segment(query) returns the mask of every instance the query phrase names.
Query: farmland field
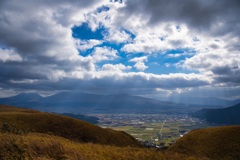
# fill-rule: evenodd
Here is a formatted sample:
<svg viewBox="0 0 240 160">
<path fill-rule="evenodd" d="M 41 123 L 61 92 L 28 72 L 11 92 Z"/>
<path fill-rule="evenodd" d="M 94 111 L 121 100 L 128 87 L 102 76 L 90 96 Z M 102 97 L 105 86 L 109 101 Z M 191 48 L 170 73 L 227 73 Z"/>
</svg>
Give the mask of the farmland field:
<svg viewBox="0 0 240 160">
<path fill-rule="evenodd" d="M 149 141 L 157 145 L 161 144 L 163 146 L 168 146 L 175 142 L 179 138 L 188 132 L 194 129 L 210 127 L 210 124 L 207 123 L 198 119 L 193 118 L 186 115 L 163 115 L 149 114 L 145 115 L 129 114 L 116 114 L 108 115 L 101 114 L 99 115 L 93 115 L 100 118 L 99 126 L 106 128 L 111 128 L 115 130 L 124 131 L 128 133 L 137 139 L 141 141 Z"/>
</svg>

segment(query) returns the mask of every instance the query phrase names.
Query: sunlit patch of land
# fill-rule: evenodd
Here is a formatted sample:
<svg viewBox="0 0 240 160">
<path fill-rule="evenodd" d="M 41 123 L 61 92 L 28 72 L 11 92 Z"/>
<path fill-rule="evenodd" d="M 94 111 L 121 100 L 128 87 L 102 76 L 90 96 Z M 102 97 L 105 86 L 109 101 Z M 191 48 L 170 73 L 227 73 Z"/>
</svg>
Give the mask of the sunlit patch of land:
<svg viewBox="0 0 240 160">
<path fill-rule="evenodd" d="M 185 134 L 192 130 L 200 128 L 206 128 L 212 126 L 204 121 L 184 115 L 165 115 L 149 114 L 145 115 L 131 114 L 114 114 L 110 115 L 104 114 L 99 115 L 94 115 L 99 117 L 100 121 L 99 125 L 104 128 L 111 128 L 120 131 L 124 131 L 141 141 L 150 141 L 155 144 L 159 146 L 163 146 L 167 147 L 174 143 L 174 142 Z"/>
</svg>

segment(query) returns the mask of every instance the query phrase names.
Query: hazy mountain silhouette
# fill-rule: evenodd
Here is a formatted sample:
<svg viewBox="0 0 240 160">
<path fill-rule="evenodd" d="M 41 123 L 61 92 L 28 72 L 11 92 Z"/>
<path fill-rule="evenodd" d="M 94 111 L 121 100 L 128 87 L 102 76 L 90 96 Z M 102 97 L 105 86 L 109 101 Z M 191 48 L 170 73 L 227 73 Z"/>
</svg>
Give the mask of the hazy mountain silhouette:
<svg viewBox="0 0 240 160">
<path fill-rule="evenodd" d="M 5 104 L 36 109 L 43 111 L 62 113 L 160 113 L 167 114 L 182 113 L 186 113 L 200 109 L 201 106 L 191 106 L 183 104 L 177 104 L 169 102 L 160 101 L 148 98 L 138 96 L 134 96 L 126 94 L 120 94 L 102 95 L 85 93 L 75 92 L 74 93 L 68 92 L 63 92 L 47 97 L 42 97 L 36 94 L 21 94 L 13 97 L 5 98 L 0 98 L 0 104 Z"/>
<path fill-rule="evenodd" d="M 19 104 L 24 103 L 39 102 L 44 98 L 39 95 L 35 93 L 23 93 L 15 96 L 4 98 L 0 98 L 0 103 L 3 104 Z"/>
<path fill-rule="evenodd" d="M 194 113 L 193 116 L 203 119 L 211 123 L 220 124 L 229 124 L 233 125 L 240 124 L 240 115 L 239 117 L 240 109 L 240 103 L 238 104 L 230 107 L 215 109 L 203 109 Z"/>
<path fill-rule="evenodd" d="M 198 97 L 181 97 L 177 99 L 175 99 L 173 98 L 168 101 L 170 101 L 175 103 L 179 103 L 193 105 L 198 105 L 207 106 L 213 108 L 225 107 L 233 105 L 240 103 L 240 99 L 233 100 L 229 100 L 213 97 L 206 97 L 202 98 Z"/>
</svg>

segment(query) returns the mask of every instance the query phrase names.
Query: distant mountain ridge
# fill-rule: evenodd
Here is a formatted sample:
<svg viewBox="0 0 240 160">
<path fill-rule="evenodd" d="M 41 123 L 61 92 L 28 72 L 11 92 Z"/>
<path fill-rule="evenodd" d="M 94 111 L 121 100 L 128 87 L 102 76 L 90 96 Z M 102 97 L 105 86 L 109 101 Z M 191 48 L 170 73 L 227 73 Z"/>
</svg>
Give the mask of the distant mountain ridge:
<svg viewBox="0 0 240 160">
<path fill-rule="evenodd" d="M 4 104 L 17 106 L 30 108 L 39 110 L 43 111 L 61 113 L 81 113 L 85 114 L 94 113 L 151 113 L 174 114 L 179 114 L 193 112 L 206 107 L 214 108 L 218 108 L 223 105 L 216 106 L 208 105 L 209 106 L 194 104 L 178 104 L 173 102 L 159 101 L 159 100 L 125 94 L 113 94 L 107 95 L 93 94 L 77 92 L 62 92 L 60 93 L 46 97 L 41 97 L 40 95 L 32 93 L 25 93 L 15 96 L 7 98 L 0 98 L 0 104 Z M 193 102 L 191 100 L 189 103 Z"/>
<path fill-rule="evenodd" d="M 169 100 L 175 103 L 179 103 L 193 105 L 198 105 L 207 106 L 213 108 L 225 107 L 234 105 L 240 103 L 240 99 L 230 100 L 223 99 L 214 97 L 200 97 L 202 98 L 198 97 L 181 97 L 177 99 L 172 98 L 172 99 Z"/>
<path fill-rule="evenodd" d="M 77 92 L 73 93 L 69 92 L 62 92 L 60 93 L 46 97 L 42 97 L 36 94 L 21 94 L 13 97 L 5 98 L 0 98 L 0 104 L 14 105 L 17 106 L 30 108 L 35 109 L 42 111 L 61 113 L 161 113 L 165 114 L 182 113 L 187 113 L 190 111 L 194 111 L 198 109 L 194 107 L 190 107 L 187 105 L 182 105 L 169 102 L 160 101 L 148 98 L 138 96 L 134 96 L 126 94 L 120 94 L 102 95 L 85 93 Z"/>
<path fill-rule="evenodd" d="M 43 97 L 35 93 L 24 93 L 14 96 L 6 98 L 0 98 L 0 102 L 2 103 L 3 102 L 12 103 L 10 102 L 15 103 L 22 103 L 31 102 L 35 102 L 39 101 L 43 99 Z"/>
<path fill-rule="evenodd" d="M 204 119 L 209 122 L 211 123 L 220 124 L 236 125 L 240 125 L 240 103 L 238 104 L 230 107 L 215 109 L 203 109 L 192 114 L 195 117 L 199 118 Z"/>
</svg>

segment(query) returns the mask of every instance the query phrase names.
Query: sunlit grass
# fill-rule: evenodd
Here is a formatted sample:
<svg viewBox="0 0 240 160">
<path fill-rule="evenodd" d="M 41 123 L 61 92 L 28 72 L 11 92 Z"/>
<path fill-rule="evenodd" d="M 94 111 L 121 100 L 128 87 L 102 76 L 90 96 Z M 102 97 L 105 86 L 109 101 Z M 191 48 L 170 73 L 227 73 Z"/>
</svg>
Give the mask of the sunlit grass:
<svg viewBox="0 0 240 160">
<path fill-rule="evenodd" d="M 1 133 L 0 136 L 0 159 L 16 159 L 49 160 L 55 159 L 59 160 L 63 159 L 74 160 L 169 160 L 180 160 L 184 159 L 193 160 L 198 159 L 190 156 L 186 156 L 182 154 L 162 152 L 155 150 L 141 148 L 125 147 L 119 147 L 106 145 L 102 145 L 87 143 L 80 143 L 69 140 L 64 138 L 51 135 L 36 133 L 30 133 L 26 135 L 5 134 Z"/>
<path fill-rule="evenodd" d="M 54 114 L 39 112 L 26 109 L 22 109 L 13 107 L 4 106 L 0 105 L 0 129 L 4 124 L 16 131 L 21 132 L 30 132 L 47 133 L 75 140 L 82 142 L 89 142 L 101 144 L 107 144 L 119 146 L 130 146 L 141 147 L 140 143 L 136 139 L 122 131 L 117 131 L 110 129 L 104 129 L 100 127 L 86 122 L 71 118 Z"/>
<path fill-rule="evenodd" d="M 214 159 L 219 160 L 217 159 L 226 160 L 236 160 L 240 159 L 240 126 L 229 126 L 227 127 L 220 127 L 210 128 L 206 129 L 194 130 L 189 133 L 182 138 L 177 141 L 174 145 L 169 148 L 170 151 L 191 155 L 194 155 L 203 157 L 209 157 L 210 159 Z"/>
</svg>

